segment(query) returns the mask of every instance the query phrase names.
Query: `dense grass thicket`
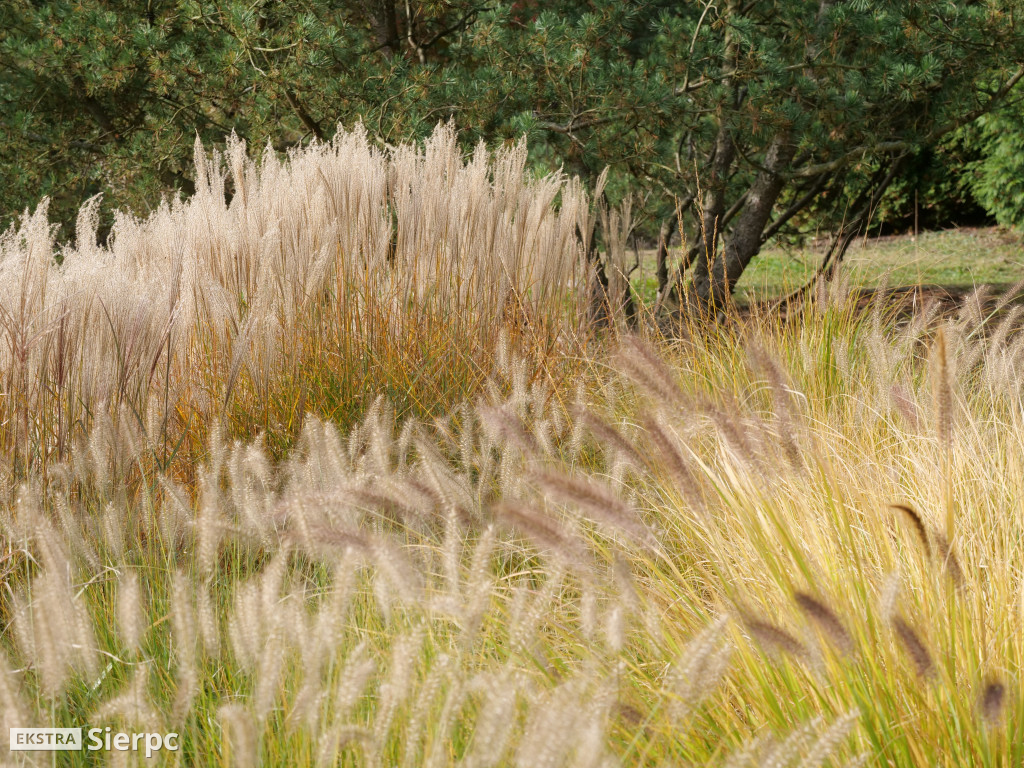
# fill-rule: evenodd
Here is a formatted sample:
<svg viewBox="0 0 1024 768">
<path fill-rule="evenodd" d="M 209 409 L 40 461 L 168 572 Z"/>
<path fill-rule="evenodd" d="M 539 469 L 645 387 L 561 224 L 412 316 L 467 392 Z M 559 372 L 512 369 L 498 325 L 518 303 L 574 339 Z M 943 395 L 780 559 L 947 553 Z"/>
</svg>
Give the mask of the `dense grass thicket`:
<svg viewBox="0 0 1024 768">
<path fill-rule="evenodd" d="M 155 758 L 167 765 L 594 766 L 1015 766 L 1024 763 L 1024 697 L 1018 676 L 1024 649 L 1024 344 L 1017 307 L 976 294 L 954 317 L 926 308 L 907 318 L 878 303 L 868 312 L 856 311 L 840 283 L 823 287 L 798 318 L 751 316 L 713 328 L 682 325 L 678 340 L 608 330 L 598 339 L 584 324 L 585 249 L 574 231 L 589 232 L 594 216 L 578 183 L 562 179 L 524 180 L 520 149 L 463 163 L 443 131 L 421 152 L 374 153 L 359 134 L 257 167 L 233 149 L 230 204 L 218 161 L 200 160 L 201 192 L 140 222 L 123 218 L 110 251 L 89 247 L 89 207 L 77 242 L 57 263 L 43 212 L 2 239 L 2 395 L 4 589 L 0 593 L 0 740 L 11 726 L 85 726 L 182 733 L 182 749 Z M 12 763 L 50 765 L 50 754 L 4 753 Z M 130 765 L 139 755 L 114 751 L 102 759 Z M 61 755 L 60 764 L 83 765 L 96 754 Z"/>
<path fill-rule="evenodd" d="M 483 385 L 500 334 L 538 358 L 572 352 L 580 337 L 585 273 L 578 233 L 594 230 L 589 203 L 579 182 L 556 175 L 533 180 L 525 175 L 526 149 L 521 144 L 490 155 L 482 145 L 468 161 L 461 157 L 452 128 L 440 127 L 422 149 L 404 145 L 383 153 L 371 147 L 363 130 L 340 134 L 330 143 L 295 151 L 284 163 L 268 150 L 257 163 L 247 157 L 244 142 L 230 140 L 226 154 L 207 158 L 196 145 L 197 192 L 191 199 L 165 202 L 145 220 L 118 214 L 110 249 L 96 247 L 96 198 L 81 208 L 74 247 L 55 245 L 45 202 L 0 237 L 0 367 L 4 397 L 0 401 L 0 448 L 12 457 L 1 469 L 20 477 L 64 459 L 101 410 L 125 406 L 149 436 L 161 436 L 156 461 L 165 465 L 182 450 L 194 458 L 211 423 L 222 416 L 251 437 L 264 430 L 276 455 L 296 436 L 305 412 L 315 412 L 340 424 L 351 424 L 383 393 L 405 414 L 439 414 Z"/>
</svg>

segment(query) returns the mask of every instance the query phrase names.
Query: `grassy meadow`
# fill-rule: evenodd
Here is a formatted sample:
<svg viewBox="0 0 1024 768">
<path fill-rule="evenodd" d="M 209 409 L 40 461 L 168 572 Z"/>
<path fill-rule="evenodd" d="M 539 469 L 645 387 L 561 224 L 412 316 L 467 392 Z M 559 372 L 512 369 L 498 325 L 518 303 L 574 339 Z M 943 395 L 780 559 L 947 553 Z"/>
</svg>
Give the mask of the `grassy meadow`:
<svg viewBox="0 0 1024 768">
<path fill-rule="evenodd" d="M 781 319 L 755 311 L 715 327 L 686 326 L 675 339 L 588 321 L 586 247 L 603 203 L 572 178 L 528 176 L 522 146 L 461 157 L 451 131 L 441 128 L 425 145 L 380 152 L 358 131 L 279 159 L 251 157 L 239 142 L 209 159 L 197 145 L 197 195 L 163 205 L 145 220 L 121 215 L 109 248 L 95 245 L 95 205 L 83 206 L 75 244 L 56 244 L 43 207 L 0 237 L 0 474 L 3 588 L 0 592 L 0 740 L 14 727 L 74 727 L 181 734 L 178 751 L 0 752 L 11 765 L 394 766 L 1018 766 L 1024 763 L 1024 504 L 1024 337 L 1011 299 L 972 295 L 953 313 L 929 303 L 908 316 L 878 300 L 866 309 L 852 301 L 850 275 L 818 288 L 803 312 Z"/>
<path fill-rule="evenodd" d="M 983 286 L 1007 289 L 1019 281 L 1024 271 L 1024 247 L 1018 234 L 993 227 L 921 232 L 916 236 L 910 235 L 864 238 L 853 241 L 844 260 L 844 273 L 852 288 L 865 288 L 925 285 L 960 292 Z M 743 274 L 736 288 L 735 299 L 741 304 L 760 299 L 776 299 L 795 291 L 812 279 L 821 263 L 827 243 L 812 243 L 802 248 L 768 246 L 759 254 Z M 641 250 L 633 276 L 636 291 L 652 304 L 657 291 L 655 250 Z M 678 253 L 678 243 L 672 251 Z"/>
<path fill-rule="evenodd" d="M 1016 283 L 1024 270 L 1024 256 L 1019 235 L 991 227 L 930 232 L 910 235 L 858 239 L 853 242 L 844 260 L 848 280 L 855 286 L 874 286 L 887 282 L 894 287 L 920 284 L 969 289 L 982 285 L 1010 286 Z M 770 294 L 811 278 L 822 257 L 821 249 L 789 250 L 770 248 L 743 275 L 745 291 Z"/>
</svg>

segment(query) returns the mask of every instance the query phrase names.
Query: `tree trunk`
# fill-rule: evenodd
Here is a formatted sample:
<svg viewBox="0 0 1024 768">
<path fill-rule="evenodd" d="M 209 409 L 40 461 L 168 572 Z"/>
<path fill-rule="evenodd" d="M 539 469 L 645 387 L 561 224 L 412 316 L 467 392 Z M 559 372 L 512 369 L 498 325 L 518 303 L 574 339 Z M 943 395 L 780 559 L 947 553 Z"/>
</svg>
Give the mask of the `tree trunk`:
<svg viewBox="0 0 1024 768">
<path fill-rule="evenodd" d="M 657 251 L 656 264 L 656 275 L 659 297 L 668 284 L 668 263 L 669 243 L 676 231 L 678 224 L 678 215 L 673 215 L 663 220 L 660 228 Z"/>
<path fill-rule="evenodd" d="M 392 0 L 378 0 L 372 5 L 371 17 L 379 48 L 385 57 L 389 59 L 400 53 L 400 35 L 397 18 L 397 10 Z"/>
<path fill-rule="evenodd" d="M 709 160 L 710 176 L 703 180 L 704 191 L 699 209 L 701 214 L 699 236 L 677 268 L 674 279 L 667 283 L 659 297 L 658 306 L 680 306 L 682 297 L 678 295 L 684 272 L 694 264 L 694 275 L 708 273 L 715 260 L 720 229 L 726 210 L 726 182 L 735 157 L 735 147 L 727 125 L 720 126 L 714 149 Z"/>
<path fill-rule="evenodd" d="M 720 233 L 719 228 L 726 209 L 726 185 L 735 154 L 735 146 L 728 128 L 723 125 L 720 129 L 716 142 L 710 178 L 706 180 L 706 192 L 703 199 L 703 208 L 701 222 L 701 237 L 697 259 L 698 267 L 703 262 L 707 264 L 713 263 L 717 253 L 717 244 Z"/>
<path fill-rule="evenodd" d="M 762 234 L 785 184 L 782 173 L 795 155 L 795 147 L 786 131 L 774 137 L 766 152 L 763 166 L 749 189 L 743 210 L 738 214 L 735 224 L 725 238 L 724 247 L 716 254 L 713 249 L 705 249 L 709 257 L 714 253 L 713 260 L 699 253 L 692 277 L 692 299 L 704 312 L 717 312 L 724 305 L 744 270 L 761 248 Z"/>
</svg>

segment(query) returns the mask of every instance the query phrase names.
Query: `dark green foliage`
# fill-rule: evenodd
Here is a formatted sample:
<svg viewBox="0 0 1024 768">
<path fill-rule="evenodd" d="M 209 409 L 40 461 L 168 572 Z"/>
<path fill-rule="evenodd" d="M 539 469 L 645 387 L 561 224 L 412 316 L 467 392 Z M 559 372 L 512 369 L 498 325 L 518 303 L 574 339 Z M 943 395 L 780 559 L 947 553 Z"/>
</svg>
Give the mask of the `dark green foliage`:
<svg viewBox="0 0 1024 768">
<path fill-rule="evenodd" d="M 870 225 L 872 230 L 890 233 L 942 229 L 957 226 L 973 226 L 991 224 L 993 218 L 970 191 L 970 166 L 982 159 L 980 152 L 964 145 L 957 134 L 953 139 L 943 142 L 937 147 L 926 147 L 909 158 L 899 178 L 895 180 L 882 200 Z"/>
<path fill-rule="evenodd" d="M 870 214 L 866 226 L 872 235 L 899 234 L 964 226 L 981 226 L 993 223 L 994 218 L 971 191 L 972 167 L 984 158 L 979 148 L 965 144 L 959 131 L 950 138 L 939 143 L 937 147 L 925 146 L 905 159 L 898 174 Z M 812 205 L 800 218 L 807 223 L 806 233 L 815 232 L 811 227 L 820 220 L 818 205 Z M 791 233 L 796 241 L 802 240 L 801 231 Z M 847 208 L 854 201 L 848 196 L 843 200 Z M 877 172 L 878 163 L 867 166 Z"/>
<path fill-rule="evenodd" d="M 966 184 L 978 202 L 1004 226 L 1020 228 L 1024 226 L 1024 111 L 1018 101 L 980 118 L 970 131 L 963 131 L 964 143 L 973 148 L 979 157 L 967 167 Z"/>
<path fill-rule="evenodd" d="M 437 112 L 424 97 L 435 83 L 430 77 L 448 35 L 457 33 L 476 16 L 472 2 L 417 3 L 413 24 L 402 27 L 404 39 L 397 40 L 382 18 L 385 5 L 316 2 L 157 0 L 142 3 L 125 0 L 46 1 L 10 0 L 0 4 L 0 159 L 7 181 L 0 193 L 0 224 L 49 194 L 56 219 L 73 224 L 74 213 L 84 199 L 102 191 L 107 208 L 129 206 L 141 213 L 158 204 L 162 192 L 191 192 L 190 165 L 195 136 L 207 144 L 221 142 L 233 130 L 256 148 L 268 143 L 281 152 L 310 136 L 332 136 L 338 121 L 350 125 L 361 119 L 382 142 L 425 132 L 448 112 Z"/>
<path fill-rule="evenodd" d="M 454 118 L 467 145 L 530 137 L 533 161 L 540 170 L 562 168 L 592 179 L 611 165 L 610 199 L 636 189 L 644 232 L 657 233 L 659 221 L 681 207 L 695 284 L 705 301 L 729 288 L 768 236 L 839 230 L 843 238 L 880 212 L 904 215 L 914 194 L 957 198 L 957 183 L 937 151 L 946 137 L 1006 99 L 1024 55 L 1024 38 L 1016 27 L 1022 0 L 845 2 L 789 0 L 708 3 L 659 0 L 446 0 L 282 3 L 271 0 L 79 0 L 9 0 L 0 7 L 0 155 L 7 182 L 0 191 L 0 221 L 6 222 L 44 195 L 52 196 L 55 219 L 69 225 L 81 200 L 102 191 L 107 209 L 126 205 L 143 214 L 164 193 L 189 192 L 191 148 L 196 135 L 209 146 L 233 130 L 254 146 L 270 145 L 278 152 L 361 120 L 380 145 L 422 136 L 440 120 Z M 1004 130 L 983 122 L 981 152 L 995 164 L 976 166 L 975 194 L 992 210 L 999 205 L 990 167 L 1012 168 L 1017 152 Z"/>
</svg>

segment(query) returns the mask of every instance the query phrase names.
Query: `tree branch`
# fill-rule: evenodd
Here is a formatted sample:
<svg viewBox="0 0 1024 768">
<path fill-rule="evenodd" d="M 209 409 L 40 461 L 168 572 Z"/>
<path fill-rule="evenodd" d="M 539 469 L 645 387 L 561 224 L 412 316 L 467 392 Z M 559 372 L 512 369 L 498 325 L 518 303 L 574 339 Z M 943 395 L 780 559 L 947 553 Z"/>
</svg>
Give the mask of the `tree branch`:
<svg viewBox="0 0 1024 768">
<path fill-rule="evenodd" d="M 953 122 L 931 136 L 930 143 L 955 130 L 974 121 L 979 117 L 993 110 L 1002 99 L 1006 97 L 1009 93 L 1024 76 L 1024 65 L 1021 65 L 1014 73 L 988 100 L 985 105 L 969 113 L 959 120 Z"/>
<path fill-rule="evenodd" d="M 437 32 L 429 39 L 419 44 L 419 48 L 424 49 L 428 48 L 436 43 L 451 33 L 459 31 L 469 26 L 481 12 L 485 12 L 492 9 L 486 5 L 481 5 L 480 7 L 474 8 L 467 12 L 464 16 L 454 23 L 447 27 Z"/>
<path fill-rule="evenodd" d="M 888 153 L 905 151 L 913 148 L 913 145 L 905 141 L 889 141 L 879 143 L 875 145 L 867 145 L 858 147 L 835 159 L 782 174 L 784 178 L 790 179 L 797 178 L 807 178 L 835 171 L 847 164 L 854 159 L 876 153 Z"/>
<path fill-rule="evenodd" d="M 598 126 L 614 122 L 619 118 L 615 117 L 594 118 L 577 122 L 575 117 L 570 119 L 568 123 L 562 125 L 549 121 L 538 121 L 538 126 L 552 132 L 564 135 L 571 135 L 576 131 Z"/>
<path fill-rule="evenodd" d="M 844 222 L 834 236 L 827 251 L 813 277 L 799 289 L 776 302 L 772 307 L 774 311 L 801 301 L 819 279 L 825 276 L 831 277 L 845 256 L 851 242 L 870 218 L 871 214 L 894 179 L 907 154 L 903 154 L 893 159 L 883 178 L 878 181 L 884 169 L 879 171 L 858 197 L 855 206 L 861 204 L 849 222 Z"/>
<path fill-rule="evenodd" d="M 765 230 L 761 239 L 762 245 L 770 239 L 794 216 L 806 207 L 836 176 L 834 175 L 820 174 L 805 193 L 784 210 Z"/>
<path fill-rule="evenodd" d="M 287 101 L 304 126 L 321 142 L 326 140 L 325 135 L 319 124 L 315 121 L 298 99 L 296 95 L 292 89 L 286 88 L 284 93 Z"/>
</svg>

